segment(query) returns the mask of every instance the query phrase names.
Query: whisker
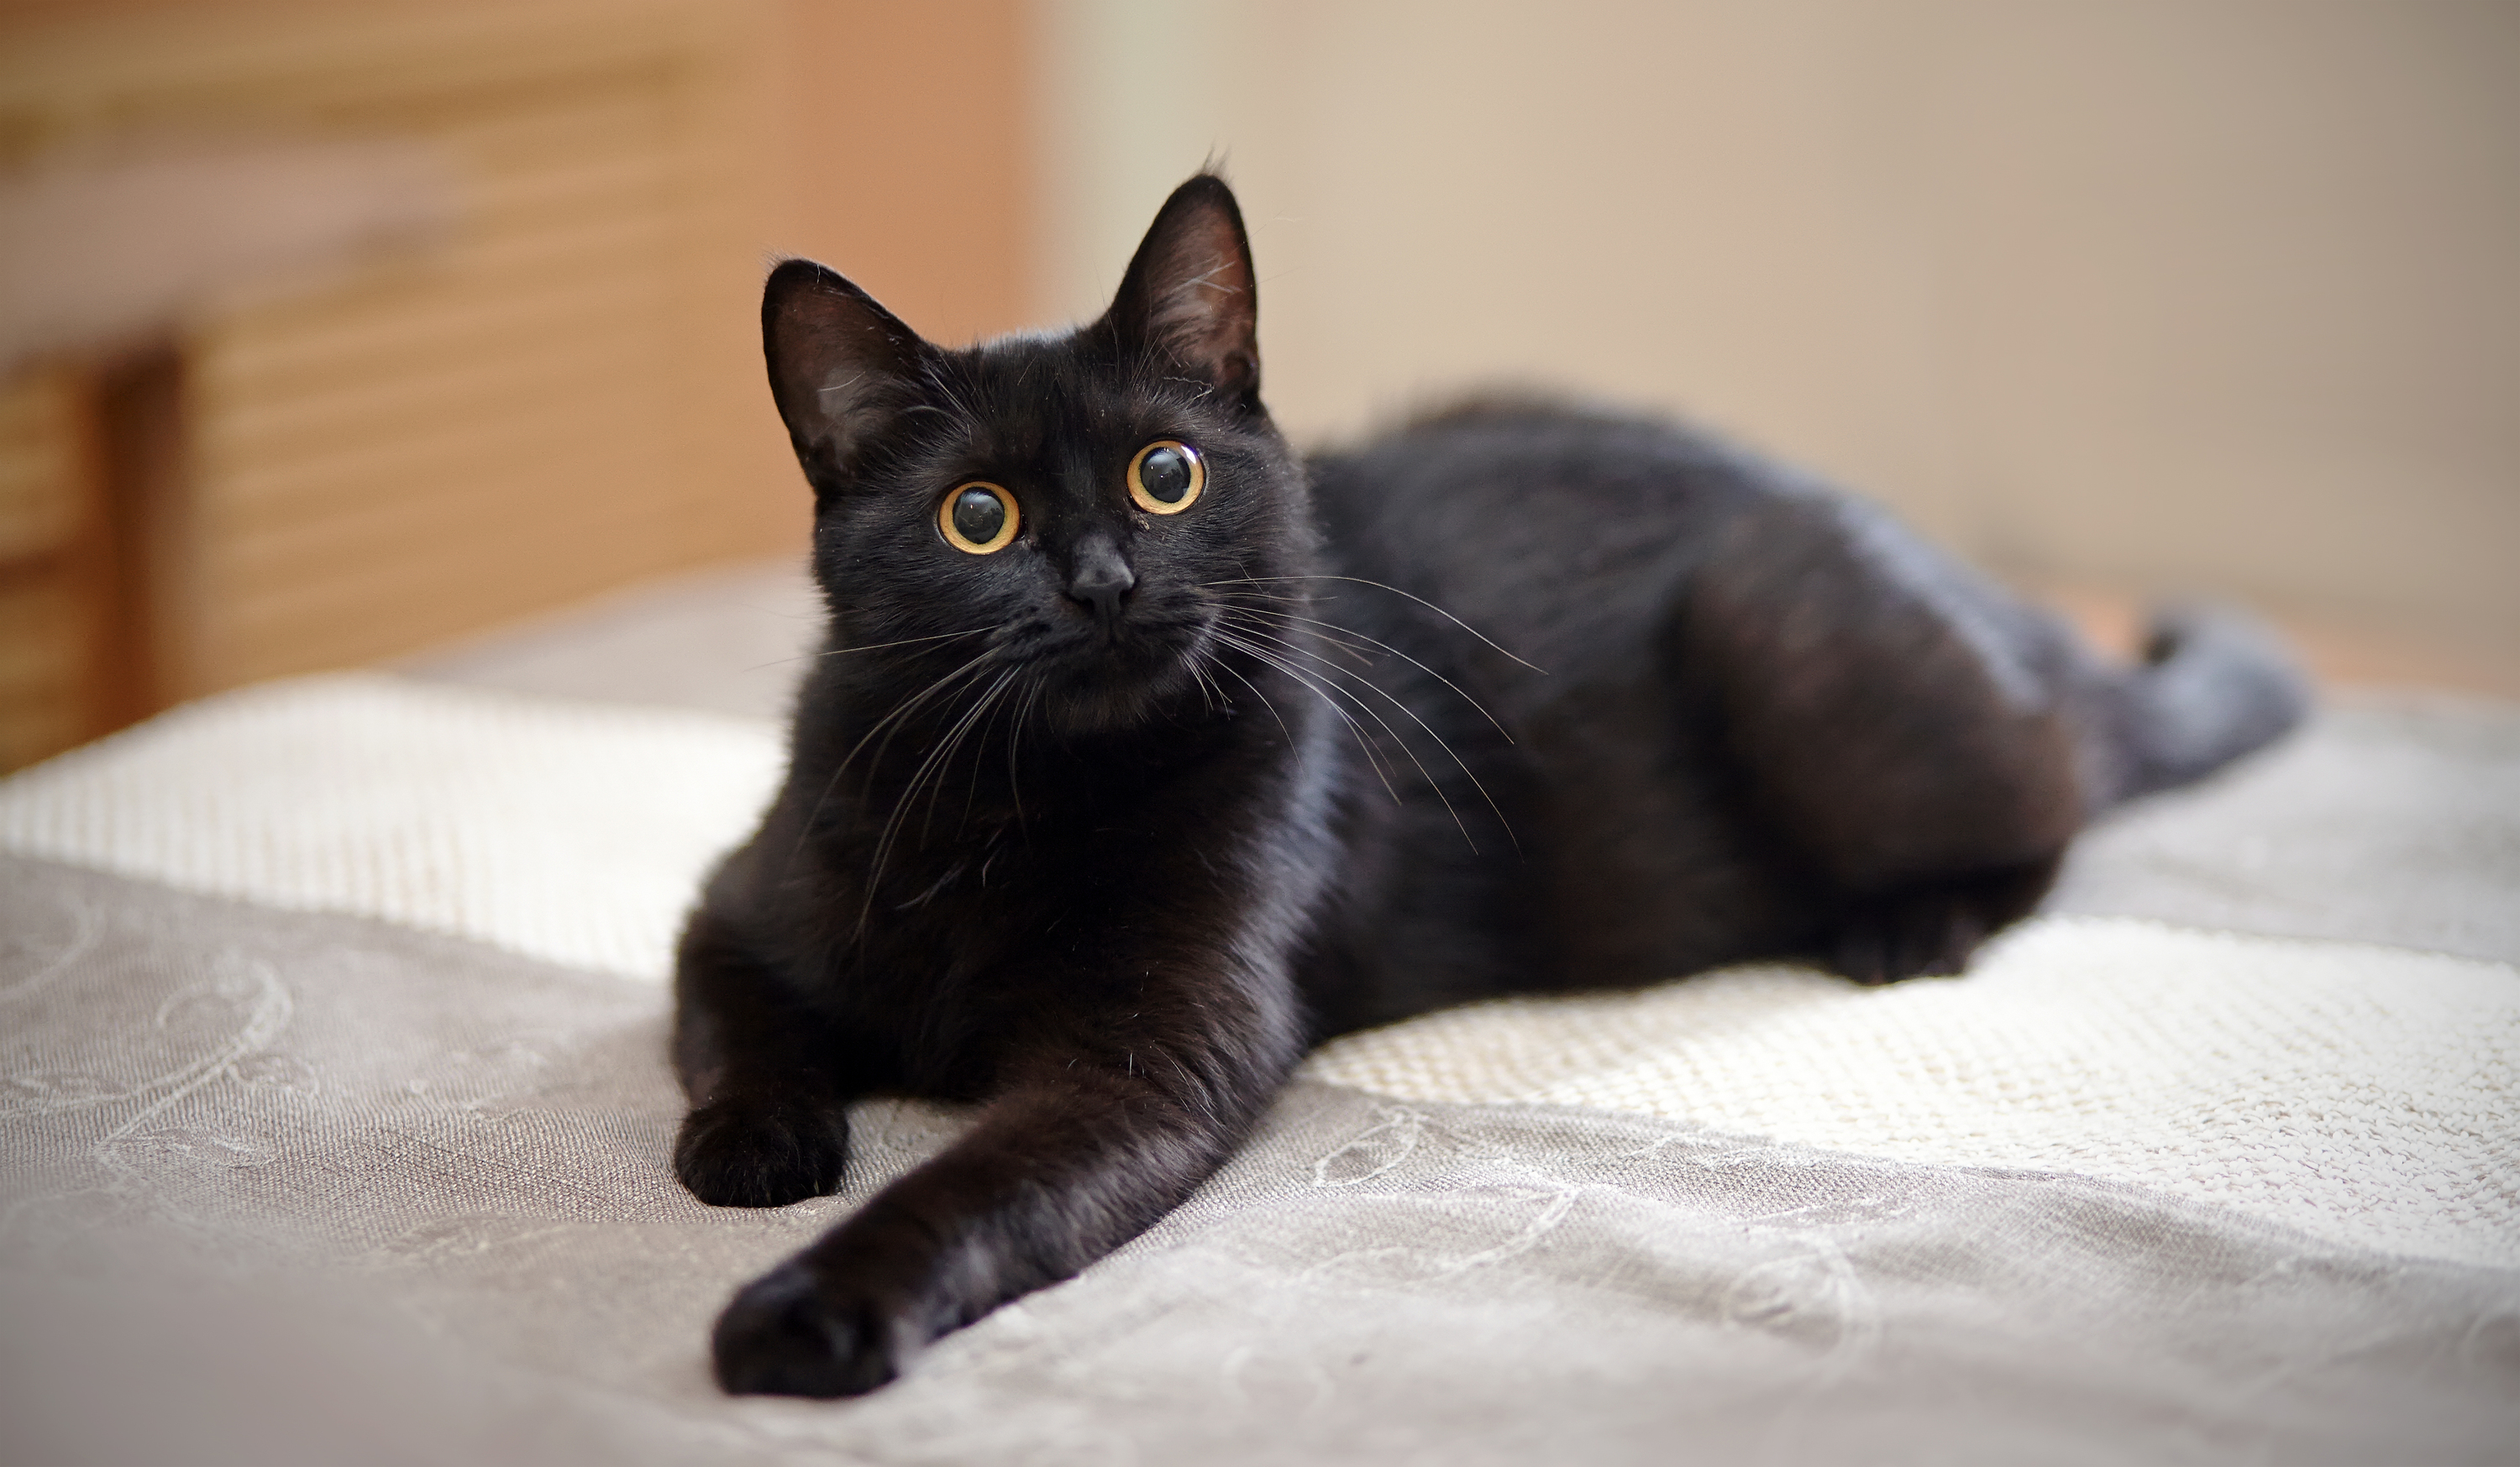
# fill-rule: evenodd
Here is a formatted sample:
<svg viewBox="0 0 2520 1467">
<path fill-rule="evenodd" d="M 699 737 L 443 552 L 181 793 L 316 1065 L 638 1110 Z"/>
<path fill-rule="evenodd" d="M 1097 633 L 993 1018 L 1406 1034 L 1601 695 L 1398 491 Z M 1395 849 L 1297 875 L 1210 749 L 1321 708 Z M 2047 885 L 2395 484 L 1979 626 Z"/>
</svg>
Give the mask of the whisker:
<svg viewBox="0 0 2520 1467">
<path fill-rule="evenodd" d="M 1297 747 L 1291 732 L 1272 700 L 1237 669 L 1203 651 L 1201 655 L 1211 657 L 1215 667 L 1241 682 L 1268 710 L 1279 724 L 1290 749 Z"/>
<path fill-rule="evenodd" d="M 837 656 L 931 642 L 967 637 L 994 630 L 994 626 L 982 626 L 957 632 L 904 639 L 883 643 L 830 649 L 813 654 L 818 657 Z"/>
<path fill-rule="evenodd" d="M 1247 577 L 1238 581 L 1227 580 L 1203 583 L 1207 585 L 1253 584 L 1293 581 L 1329 580 L 1350 582 L 1377 588 L 1408 599 L 1441 615 L 1510 660 L 1544 676 L 1547 671 L 1515 655 L 1446 609 L 1410 592 L 1369 579 L 1342 575 L 1305 575 L 1298 576 Z"/>
<path fill-rule="evenodd" d="M 905 702 L 869 731 L 842 760 L 843 767 L 880 732 L 883 735 L 868 762 L 867 774 L 870 778 L 880 764 L 892 738 L 899 732 L 901 720 L 950 684 L 979 668 L 991 655 L 985 651 L 935 683 L 916 697 Z"/>
<path fill-rule="evenodd" d="M 1007 669 L 962 713 L 936 747 L 928 753 L 896 802 L 896 810 L 903 809 L 916 795 L 920 784 L 924 778 L 941 789 L 941 780 L 949 771 L 951 758 L 968 734 L 994 705 L 996 699 L 1014 675 L 1013 669 Z M 920 842 L 924 845 L 932 828 L 935 801 L 931 798 L 923 811 Z"/>
<path fill-rule="evenodd" d="M 954 633 L 905 639 L 878 644 L 836 648 L 830 648 L 787 658 L 776 659 L 743 670 L 749 672 L 802 660 L 813 660 L 970 636 L 993 630 L 986 626 Z"/>
<path fill-rule="evenodd" d="M 1365 645 L 1346 637 L 1331 634 L 1346 631 L 1327 623 L 1314 622 L 1315 627 L 1328 629 L 1320 635 L 1322 640 L 1328 643 L 1362 666 L 1372 667 L 1374 659 Z M 1258 607 L 1230 604 L 1220 608 L 1220 616 L 1243 618 L 1276 618 L 1280 621 L 1292 620 L 1310 621 L 1310 618 L 1292 618 L 1289 613 L 1278 612 Z M 1238 621 L 1238 625 L 1255 625 L 1248 621 Z M 1257 625 L 1276 625 L 1271 622 L 1262 622 Z"/>
<path fill-rule="evenodd" d="M 1025 819 L 1020 797 L 1018 753 L 1022 745 L 1023 730 L 1040 699 L 1043 685 L 1036 681 L 1027 684 L 1025 691 L 1018 703 L 1008 741 L 1007 751 L 1010 791 L 1018 826 L 1024 826 Z"/>
<path fill-rule="evenodd" d="M 988 721 L 977 733 L 981 749 L 975 749 L 975 756 L 967 788 L 966 802 L 957 830 L 958 835 L 967 825 L 976 799 L 976 783 L 984 762 L 978 753 L 985 747 L 990 731 L 995 728 L 997 713 L 993 710 Z M 1010 681 L 1017 675 L 1017 670 L 1011 668 L 1006 676 Z"/>
<path fill-rule="evenodd" d="M 1201 689 L 1203 708 L 1211 716 L 1230 704 L 1230 699 L 1222 689 L 1212 679 L 1207 668 L 1198 661 L 1194 661 L 1190 664 L 1191 673 Z"/>
<path fill-rule="evenodd" d="M 1336 685 L 1320 683 L 1283 658 L 1233 633 L 1219 632 L 1219 639 L 1273 668 L 1323 699 L 1348 727 L 1383 786 L 1396 803 L 1404 803 L 1373 747 L 1371 737 L 1331 693 L 1345 691 Z M 1388 726 L 1352 694 L 1346 694 L 1359 710 L 1375 719 L 1416 763 L 1416 756 Z M 1445 798 L 1437 788 L 1439 800 Z"/>
<path fill-rule="evenodd" d="M 982 697 L 972 717 L 954 736 L 955 744 L 971 743 L 974 755 L 964 807 L 957 828 L 957 834 L 968 822 L 976 799 L 976 788 L 988 738 L 1006 705 L 1005 694 L 1018 680 L 1021 670 L 1011 667 Z M 951 749 L 946 764 L 941 768 L 935 791 L 940 794 L 943 774 L 950 769 Z M 925 837 L 922 823 L 922 844 Z"/>
<path fill-rule="evenodd" d="M 1268 611 L 1258 608 L 1238 608 L 1250 614 L 1302 622 L 1358 639 L 1365 644 L 1401 658 L 1439 681 L 1487 720 L 1509 744 L 1516 742 L 1499 720 L 1476 699 L 1439 672 L 1408 653 L 1360 632 L 1314 618 L 1295 616 L 1290 613 Z"/>
<path fill-rule="evenodd" d="M 862 940 L 889 855 L 894 848 L 908 808 L 932 772 L 940 774 L 969 729 L 1015 676 L 1015 669 L 1009 668 L 962 714 L 946 737 L 922 759 L 896 799 L 879 835 L 870 866 L 856 934 Z M 924 844 L 933 811 L 932 800 L 925 809 L 921 840 Z"/>
<path fill-rule="evenodd" d="M 940 677 L 918 693 L 904 700 L 868 730 L 833 768 L 814 806 L 800 826 L 796 844 L 790 859 L 802 850 L 805 841 L 850 764 L 871 739 L 896 724 L 931 696 L 980 666 L 993 654 L 985 647 L 981 652 Z M 870 765 L 880 762 L 883 747 L 888 747 L 890 736 L 887 733 L 883 746 L 879 745 Z"/>
<path fill-rule="evenodd" d="M 1389 703 L 1429 736 L 1453 761 L 1477 791 L 1495 816 L 1514 849 L 1519 852 L 1519 842 L 1500 806 L 1456 749 L 1402 700 L 1359 673 L 1339 667 L 1310 650 L 1282 638 L 1271 637 L 1271 641 L 1290 653 L 1309 657 L 1323 668 L 1325 675 L 1337 674 L 1350 678 L 1363 685 Z M 1465 840 L 1469 838 L 1465 825 L 1423 764 L 1418 760 L 1414 751 L 1387 723 L 1375 715 L 1376 719 L 1411 757 L 1426 779 L 1429 786 L 1445 804 L 1448 811 L 1453 814 L 1458 825 L 1462 825 Z M 1475 853 L 1476 847 L 1473 841 L 1471 848 Z M 1366 706 L 1359 700 L 1360 707 Z"/>
</svg>

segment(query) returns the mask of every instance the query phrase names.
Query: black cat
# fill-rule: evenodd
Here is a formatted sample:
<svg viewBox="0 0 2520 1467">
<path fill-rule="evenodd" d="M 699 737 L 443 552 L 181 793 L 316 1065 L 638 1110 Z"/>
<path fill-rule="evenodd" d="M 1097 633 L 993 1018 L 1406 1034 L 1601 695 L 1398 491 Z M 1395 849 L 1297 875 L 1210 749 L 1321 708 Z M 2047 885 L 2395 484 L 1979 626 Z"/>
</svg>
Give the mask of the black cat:
<svg viewBox="0 0 2520 1467">
<path fill-rule="evenodd" d="M 826 268 L 789 260 L 769 278 L 762 314 L 773 391 L 816 498 L 814 566 L 830 603 L 829 642 L 798 698 L 788 780 L 755 835 L 713 877 L 681 944 L 675 1061 L 694 1105 L 674 1151 L 680 1178 L 706 1202 L 770 1207 L 835 1189 L 847 1156 L 846 1102 L 878 1090 L 983 1102 L 967 1134 L 733 1301 L 715 1329 L 716 1374 L 727 1391 L 835 1397 L 874 1389 L 934 1337 L 1087 1266 L 1178 1204 L 1233 1151 L 1308 1045 L 1328 1035 L 1486 994 L 1644 982 L 1754 956 L 1808 955 L 1864 983 L 1957 970 L 1984 936 L 2032 910 L 2076 829 L 2121 798 L 2195 778 L 2283 733 L 2305 702 L 2280 654 L 2237 621 L 2194 612 L 2167 622 L 2144 666 L 2106 667 L 2061 630 L 1856 502 L 1664 423 L 1529 404 L 1469 405 L 1304 468 L 1260 404 L 1252 265 L 1233 195 L 1202 175 L 1165 202 L 1105 317 L 1073 333 L 937 349 Z"/>
</svg>

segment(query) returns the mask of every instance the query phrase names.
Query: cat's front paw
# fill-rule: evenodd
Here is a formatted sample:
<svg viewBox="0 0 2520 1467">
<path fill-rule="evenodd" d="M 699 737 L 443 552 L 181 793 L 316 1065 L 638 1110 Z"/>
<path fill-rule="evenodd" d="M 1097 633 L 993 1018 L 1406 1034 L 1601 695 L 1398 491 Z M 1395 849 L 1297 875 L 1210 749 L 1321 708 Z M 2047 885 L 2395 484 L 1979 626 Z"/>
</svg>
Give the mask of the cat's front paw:
<svg viewBox="0 0 2520 1467">
<path fill-rule="evenodd" d="M 787 1264 L 742 1289 L 721 1314 L 711 1337 L 716 1381 L 727 1394 L 787 1396 L 827 1399 L 864 1394 L 895 1378 L 898 1368 L 883 1318 L 869 1302 L 837 1307 L 818 1290 L 810 1272 L 798 1263 Z"/>
<path fill-rule="evenodd" d="M 701 1201 L 720 1206 L 774 1207 L 834 1192 L 840 1184 L 848 1147 L 845 1109 L 833 1102 L 744 1095 L 718 1099 L 694 1108 L 683 1123 L 673 1150 L 678 1178 Z"/>
</svg>

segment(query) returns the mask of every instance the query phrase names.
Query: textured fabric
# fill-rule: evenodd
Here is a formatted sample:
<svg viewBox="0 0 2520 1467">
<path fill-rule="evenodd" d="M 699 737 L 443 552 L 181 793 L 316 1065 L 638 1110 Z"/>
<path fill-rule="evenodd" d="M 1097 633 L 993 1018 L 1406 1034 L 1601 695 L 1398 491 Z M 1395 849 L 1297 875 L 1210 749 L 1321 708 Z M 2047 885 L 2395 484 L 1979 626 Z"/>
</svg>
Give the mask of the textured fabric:
<svg viewBox="0 0 2520 1467">
<path fill-rule="evenodd" d="M 1251 1147 L 1171 1220 L 1085 1275 L 949 1337 L 898 1385 L 850 1405 L 720 1400 L 704 1377 L 707 1322 L 726 1294 L 955 1133 L 954 1112 L 889 1101 L 861 1105 L 849 1193 L 765 1214 L 702 1209 L 673 1184 L 664 1156 L 680 1107 L 661 1058 L 665 1000 L 654 980 L 694 879 L 748 823 L 779 770 L 774 724 L 363 678 L 249 689 L 0 783 L 0 847 L 151 880 L 0 857 L 0 1460 L 39 1462 L 2511 1461 L 2520 1431 L 2520 1291 L 2511 1267 L 2509 967 L 2359 945 L 2254 941 L 2115 921 L 2045 920 L 1963 978 L 1865 994 L 1806 972 L 1746 969 L 1622 998 L 1491 1005 L 1350 1040 L 1312 1073 L 1374 1061 L 1389 1091 L 1513 1097 L 1509 1103 L 1402 1099 L 1313 1080 L 1290 1089 Z M 2083 843 L 2050 909 L 2520 958 L 2520 710 L 2408 702 L 2334 709 L 2290 744 L 2201 788 L 2133 808 Z M 559 639 L 535 655 L 604 691 L 640 684 L 571 660 L 571 645 L 624 659 L 654 641 Z"/>
<path fill-rule="evenodd" d="M 2198 787 L 2130 806 L 2078 839 L 2048 911 L 2147 915 L 2191 926 L 2376 942 L 2520 963 L 2520 706 L 2444 693 L 2364 694 L 2322 710 L 2306 730 Z"/>
<path fill-rule="evenodd" d="M 201 701 L 0 781 L 0 848 L 298 910 L 353 912 L 481 939 L 532 956 L 661 982 L 671 967 L 674 939 L 703 872 L 756 822 L 784 770 L 784 748 L 775 725 L 680 710 L 625 708 L 354 674 L 278 682 Z"/>
<path fill-rule="evenodd" d="M 1961 981 L 1863 989 L 1797 967 L 1739 968 L 1637 993 L 1484 1002 L 1334 1042 L 1309 1064 L 1311 1076 L 1405 1098 L 1587 1106 L 1692 1121 L 1714 1129 L 1916 1161 L 2029 1167 L 2105 1177 L 2239 1209 L 2365 1246 L 2508 1265 L 2520 1256 L 2520 972 L 2508 966 L 2382 948 L 2193 933 L 2138 921 L 2085 917 L 2035 920 L 1997 943 Z"/>
<path fill-rule="evenodd" d="M 1766 966 L 1713 974 L 1630 995 L 1513 1000 L 1439 1014 L 1340 1043 L 1311 1062 L 1312 1076 L 1405 1098 L 1590 1106 L 1692 1121 L 1718 1129 L 1910 1160 L 2051 1168 L 2141 1183 L 2364 1245 L 2485 1263 L 2520 1258 L 2520 971 L 2384 948 L 2176 932 L 2139 922 L 2046 918 L 1994 948 L 1964 981 L 1860 990 L 1808 970 Z M 661 981 L 678 916 L 711 857 L 743 834 L 780 771 L 771 725 L 354 676 L 282 683 L 205 702 L 0 785 L 0 846 L 284 907 L 343 911 L 480 939 L 527 955 Z"/>
<path fill-rule="evenodd" d="M 0 1096 L 0 1459 L 15 1461 L 533 1463 L 2502 1461 L 2520 1424 L 2520 1271 L 2385 1256 L 2099 1180 L 1859 1159 L 1658 1121 L 1531 1107 L 1403 1104 L 1324 1084 L 1297 1085 L 1229 1169 L 1158 1227 L 1074 1281 L 1017 1303 L 939 1344 L 897 1385 L 851 1404 L 723 1400 L 707 1384 L 701 1342 L 724 1296 L 957 1132 L 956 1112 L 892 1101 L 859 1105 L 849 1193 L 764 1213 L 702 1208 L 673 1184 L 663 1154 L 680 1107 L 662 1060 L 662 994 L 384 922 L 285 912 L 24 860 L 0 860 L 0 988 L 9 1082 Z"/>
</svg>

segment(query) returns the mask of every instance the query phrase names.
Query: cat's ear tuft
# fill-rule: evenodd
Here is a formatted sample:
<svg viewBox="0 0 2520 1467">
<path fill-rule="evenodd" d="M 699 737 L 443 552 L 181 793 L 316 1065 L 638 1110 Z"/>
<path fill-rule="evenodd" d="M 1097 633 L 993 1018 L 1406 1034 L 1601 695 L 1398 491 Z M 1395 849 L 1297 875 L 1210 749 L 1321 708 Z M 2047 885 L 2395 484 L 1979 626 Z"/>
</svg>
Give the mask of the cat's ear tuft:
<svg viewBox="0 0 2520 1467">
<path fill-rule="evenodd" d="M 1126 343 L 1159 350 L 1197 378 L 1257 408 L 1259 381 L 1255 284 L 1247 239 L 1234 195 L 1221 179 L 1203 172 L 1181 185 L 1164 203 L 1129 267 L 1110 311 L 1110 322 Z"/>
<path fill-rule="evenodd" d="M 915 401 L 922 358 L 934 349 L 851 282 L 814 261 L 792 258 L 777 266 L 766 283 L 762 307 L 764 349 L 774 396 L 800 462 L 819 488 L 828 478 L 850 476 L 858 454 L 870 437 Z"/>
</svg>

